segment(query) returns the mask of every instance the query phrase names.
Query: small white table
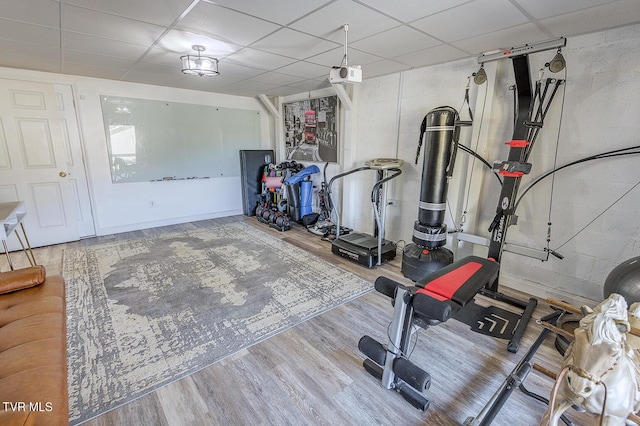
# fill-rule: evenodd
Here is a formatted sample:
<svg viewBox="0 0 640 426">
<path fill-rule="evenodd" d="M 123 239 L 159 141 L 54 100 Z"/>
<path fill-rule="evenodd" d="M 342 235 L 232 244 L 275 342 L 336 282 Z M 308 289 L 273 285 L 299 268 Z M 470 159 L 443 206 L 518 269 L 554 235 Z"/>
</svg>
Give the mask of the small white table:
<svg viewBox="0 0 640 426">
<path fill-rule="evenodd" d="M 0 236 L 10 269 L 14 270 L 6 241 L 9 235 L 14 232 L 31 266 L 36 266 L 36 261 L 32 250 L 22 221 L 26 214 L 26 210 L 22 201 L 8 202 L 0 203 Z M 19 225 L 26 244 L 26 247 L 18 233 L 18 224 Z"/>
</svg>

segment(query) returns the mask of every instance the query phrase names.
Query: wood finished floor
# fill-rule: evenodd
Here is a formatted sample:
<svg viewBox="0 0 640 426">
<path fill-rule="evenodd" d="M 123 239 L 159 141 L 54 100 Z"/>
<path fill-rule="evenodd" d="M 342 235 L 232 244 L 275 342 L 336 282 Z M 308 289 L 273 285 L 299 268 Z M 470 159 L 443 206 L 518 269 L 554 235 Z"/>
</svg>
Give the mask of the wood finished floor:
<svg viewBox="0 0 640 426">
<path fill-rule="evenodd" d="M 467 417 L 477 415 L 539 334 L 541 327 L 531 322 L 517 354 L 507 353 L 506 342 L 474 333 L 465 325 L 453 320 L 428 330 L 421 330 L 410 360 L 432 374 L 432 386 L 426 393 L 432 404 L 426 413 L 415 409 L 398 394 L 384 388 L 362 368 L 363 355 L 357 349 L 358 339 L 366 334 L 384 343 L 392 312 L 390 300 L 374 291 L 359 298 L 318 316 L 147 395 L 84 423 L 91 426 L 116 425 L 430 425 L 436 426 L 461 425 Z M 371 281 L 382 275 L 407 283 L 400 273 L 401 255 L 382 267 L 370 270 L 350 263 L 330 253 L 330 244 L 300 227 L 281 233 L 244 216 L 235 216 L 87 239 L 76 242 L 34 249 L 37 262 L 46 266 L 48 274 L 60 274 L 64 249 L 184 230 L 241 220 L 312 253 L 333 264 Z M 494 421 L 493 425 L 538 425 L 546 406 L 516 390 Z M 534 362 L 557 372 L 561 361 L 550 336 L 536 355 Z M 553 381 L 533 370 L 524 384 L 530 390 L 548 398 Z M 573 412 L 568 415 L 576 425 L 591 424 L 590 417 Z M 12 259 L 17 267 L 26 266 L 26 260 L 22 253 L 12 253 Z M 542 301 L 533 315 L 537 319 L 551 310 Z M 0 270 L 9 269 L 3 255 Z"/>
</svg>

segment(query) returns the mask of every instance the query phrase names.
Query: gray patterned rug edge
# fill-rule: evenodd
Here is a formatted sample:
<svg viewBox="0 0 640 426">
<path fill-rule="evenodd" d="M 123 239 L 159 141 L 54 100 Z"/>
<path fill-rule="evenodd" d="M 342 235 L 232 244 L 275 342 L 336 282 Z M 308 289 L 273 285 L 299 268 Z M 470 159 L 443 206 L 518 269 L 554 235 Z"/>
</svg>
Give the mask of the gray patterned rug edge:
<svg viewBox="0 0 640 426">
<path fill-rule="evenodd" d="M 78 249 L 64 250 L 63 275 L 67 283 L 67 325 L 70 414 L 72 424 L 78 424 L 147 394 L 303 322 L 371 291 L 372 284 L 307 252 L 242 222 L 237 222 L 218 226 L 131 240 L 105 243 Z"/>
</svg>

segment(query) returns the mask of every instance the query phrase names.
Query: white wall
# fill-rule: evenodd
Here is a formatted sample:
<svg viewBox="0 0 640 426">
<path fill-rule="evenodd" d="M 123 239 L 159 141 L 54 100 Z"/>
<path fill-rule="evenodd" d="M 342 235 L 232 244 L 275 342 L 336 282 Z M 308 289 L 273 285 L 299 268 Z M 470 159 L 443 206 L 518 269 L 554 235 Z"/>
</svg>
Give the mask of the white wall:
<svg viewBox="0 0 640 426">
<path fill-rule="evenodd" d="M 242 213 L 242 205 L 240 177 L 219 178 L 204 180 L 126 183 L 112 184 L 109 160 L 99 95 L 118 96 L 256 110 L 261 111 L 261 142 L 264 149 L 273 149 L 268 112 L 258 99 L 114 81 L 10 69 L 0 69 L 0 78 L 67 84 L 72 85 L 79 117 L 92 200 L 97 235 L 102 235 L 209 218 Z"/>
<path fill-rule="evenodd" d="M 640 211 L 640 188 L 636 188 L 568 243 L 564 243 L 640 181 L 637 155 L 591 162 L 561 171 L 555 176 L 551 214 L 552 230 L 550 246 L 565 256 L 564 261 L 552 257 L 546 262 L 508 253 L 504 254 L 501 272 L 501 283 L 544 297 L 550 295 L 571 300 L 586 299 L 601 300 L 604 280 L 613 267 L 627 259 L 640 254 L 640 225 L 637 216 Z M 563 108 L 563 87 L 558 93 L 531 156 L 534 171 L 522 179 L 522 189 L 536 177 L 558 165 L 604 151 L 639 144 L 640 127 L 640 24 L 613 30 L 569 39 L 562 52 L 567 61 L 566 90 Z M 413 165 L 422 118 L 430 109 L 443 105 L 450 105 L 466 114 L 460 109 L 468 76 L 479 68 L 476 59 L 469 59 L 368 80 L 359 85 L 357 111 L 353 120 L 358 134 L 353 149 L 355 164 L 376 157 L 395 157 L 404 159 L 403 175 L 390 187 L 390 198 L 400 201 L 388 209 L 387 235 L 389 239 L 410 241 L 419 197 L 421 165 Z M 508 158 L 504 142 L 511 139 L 513 116 L 512 108 L 513 94 L 508 87 L 514 83 L 511 62 L 507 59 L 485 64 L 490 82 L 479 87 L 472 84 L 472 104 L 476 119 L 472 130 L 463 130 L 461 142 L 476 147 L 491 162 Z M 470 206 L 465 231 L 488 237 L 487 228 L 495 213 L 499 189 L 494 176 L 475 163 L 469 203 L 462 191 L 469 183 L 462 152 L 456 165 L 456 173 L 449 186 L 449 200 L 452 212 L 461 211 L 460 206 Z M 552 178 L 548 178 L 527 194 L 518 210 L 519 223 L 509 229 L 507 241 L 539 249 L 545 248 Z M 369 231 L 372 211 L 367 206 L 370 183 L 363 177 L 350 180 L 352 199 L 344 202 L 362 207 L 349 210 L 345 223 L 362 231 Z M 556 52 L 550 51 L 530 55 L 532 79 L 538 79 L 538 71 Z M 547 70 L 545 77 L 565 78 L 563 73 L 552 75 Z M 452 229 L 450 215 L 447 211 L 447 222 Z"/>
</svg>

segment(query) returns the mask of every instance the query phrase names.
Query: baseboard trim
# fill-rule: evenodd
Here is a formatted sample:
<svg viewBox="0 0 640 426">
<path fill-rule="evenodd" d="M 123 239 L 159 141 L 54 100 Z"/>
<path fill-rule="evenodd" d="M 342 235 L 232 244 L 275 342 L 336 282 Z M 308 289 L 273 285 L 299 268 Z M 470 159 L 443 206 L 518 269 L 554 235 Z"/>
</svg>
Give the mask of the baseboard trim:
<svg viewBox="0 0 640 426">
<path fill-rule="evenodd" d="M 204 220 L 243 214 L 243 209 L 234 209 L 230 210 L 210 213 L 191 216 L 172 218 L 146 222 L 130 224 L 120 226 L 100 228 L 97 232 L 97 236 L 101 236 L 146 229 L 163 226 L 173 225 Z"/>
<path fill-rule="evenodd" d="M 557 289 L 551 288 L 542 284 L 504 273 L 500 273 L 500 285 L 522 292 L 526 293 L 538 298 L 543 302 L 547 298 L 552 298 L 564 301 L 578 307 L 585 305 L 593 307 L 599 303 L 600 301 L 593 300 L 582 296 L 569 293 Z"/>
</svg>

